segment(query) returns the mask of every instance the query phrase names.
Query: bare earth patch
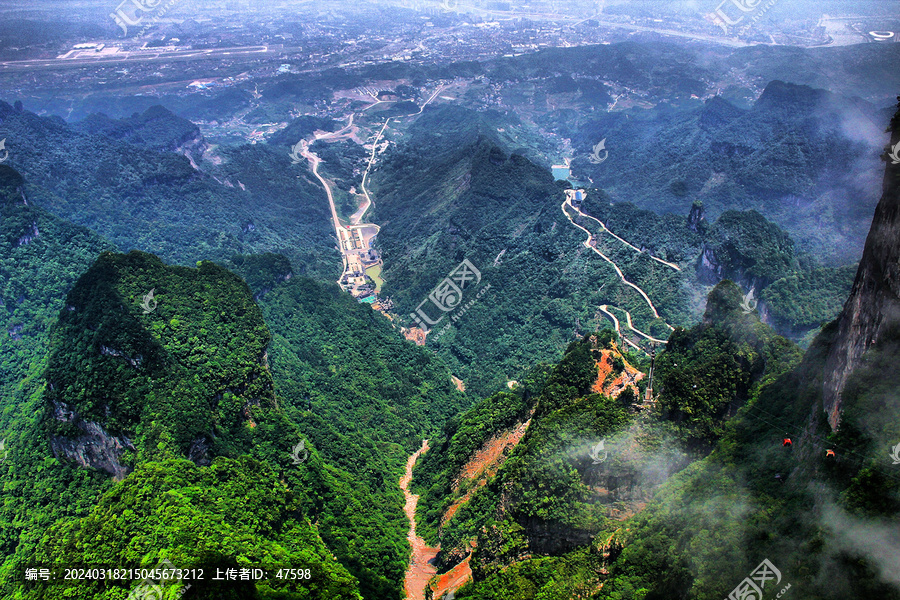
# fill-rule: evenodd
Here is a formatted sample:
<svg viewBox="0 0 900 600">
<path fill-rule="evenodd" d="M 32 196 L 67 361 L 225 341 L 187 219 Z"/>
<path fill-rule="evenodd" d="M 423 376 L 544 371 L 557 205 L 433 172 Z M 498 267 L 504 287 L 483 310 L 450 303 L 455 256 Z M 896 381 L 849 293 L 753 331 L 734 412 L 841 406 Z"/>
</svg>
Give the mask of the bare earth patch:
<svg viewBox="0 0 900 600">
<path fill-rule="evenodd" d="M 416 534 L 415 519 L 415 511 L 419 496 L 410 493 L 409 487 L 412 477 L 412 470 L 419 456 L 429 449 L 428 440 L 423 440 L 422 447 L 408 458 L 405 474 L 400 478 L 400 486 L 404 494 L 405 500 L 404 511 L 410 523 L 408 538 L 412 551 L 405 579 L 405 589 L 408 600 L 425 600 L 425 589 L 432 576 L 436 574 L 436 569 L 428 562 L 435 558 L 440 548 L 428 547 L 424 540 Z"/>
</svg>

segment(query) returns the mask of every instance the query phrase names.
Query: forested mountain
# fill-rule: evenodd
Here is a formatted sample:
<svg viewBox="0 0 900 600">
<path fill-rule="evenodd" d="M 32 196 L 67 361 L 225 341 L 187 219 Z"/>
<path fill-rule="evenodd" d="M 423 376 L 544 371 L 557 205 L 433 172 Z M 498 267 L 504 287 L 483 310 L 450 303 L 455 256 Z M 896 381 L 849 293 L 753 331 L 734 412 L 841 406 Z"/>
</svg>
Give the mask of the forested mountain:
<svg viewBox="0 0 900 600">
<path fill-rule="evenodd" d="M 129 118 L 117 120 L 113 119 L 102 113 L 96 113 L 75 124 L 75 129 L 86 134 L 100 135 L 113 139 L 122 140 L 157 151 L 174 151 L 190 144 L 202 143 L 202 136 L 198 127 L 186 119 L 180 118 L 158 104 L 150 108 L 141 114 L 136 113 Z"/>
<path fill-rule="evenodd" d="M 198 170 L 204 142 L 196 129 L 158 107 L 130 119 L 115 122 L 98 115 L 74 127 L 57 118 L 45 118 L 0 102 L 0 116 L 16 157 L 9 163 L 22 173 L 28 183 L 42 186 L 52 193 L 36 199 L 34 203 L 56 215 L 92 229 L 125 251 L 135 248 L 156 253 L 168 261 L 188 265 L 199 259 L 225 261 L 235 254 L 281 250 L 297 264 L 298 270 L 318 274 L 319 267 L 330 275 L 337 267 L 318 257 L 333 256 L 326 202 L 321 199 L 321 188 L 311 181 L 311 174 L 292 165 L 287 152 L 273 147 L 248 145 L 230 149 L 213 164 Z M 71 157 L 91 157 L 89 169 Z"/>
<path fill-rule="evenodd" d="M 10 445 L 14 444 L 13 423 L 28 416 L 33 408 L 33 396 L 39 388 L 46 357 L 49 330 L 64 302 L 68 290 L 101 252 L 115 250 L 114 246 L 86 228 L 65 221 L 34 205 L 35 197 L 46 191 L 30 189 L 37 194 L 26 194 L 26 183 L 17 171 L 6 165 L 0 165 L 0 289 L 0 312 L 3 316 L 4 325 L 0 339 L 0 394 L 4 398 L 3 409 L 0 413 L 0 430 L 11 435 L 0 435 Z"/>
<path fill-rule="evenodd" d="M 763 299 L 760 308 L 771 323 L 798 339 L 837 314 L 852 281 L 849 269 L 818 267 L 815 258 L 799 250 L 786 232 L 754 211 L 727 211 L 710 223 L 706 220 L 705 204 L 685 200 L 682 215 L 663 215 L 615 201 L 604 189 L 589 187 L 579 215 L 562 205 L 568 183 L 554 182 L 548 172 L 525 157 L 508 150 L 497 129 L 508 122 L 502 115 L 449 108 L 427 111 L 407 130 L 408 139 L 389 152 L 375 176 L 376 194 L 375 218 L 382 226 L 378 239 L 385 256 L 385 292 L 397 302 L 408 326 L 416 325 L 408 316 L 463 258 L 477 267 L 490 290 L 448 328 L 441 322 L 427 340 L 466 383 L 483 396 L 524 372 L 531 363 L 552 360 L 568 342 L 609 323 L 600 306 L 613 307 L 624 329 L 627 310 L 637 329 L 665 340 L 672 326 L 689 324 L 701 311 L 704 288 L 728 277 Z M 625 278 L 646 293 L 652 305 L 622 279 L 614 267 L 584 245 L 585 232 L 584 227 L 598 240 L 594 247 L 612 260 Z M 604 231 L 592 216 L 610 228 Z M 668 266 L 648 255 L 672 262 Z"/>
<path fill-rule="evenodd" d="M 605 113 L 595 116 L 548 114 L 540 121 L 549 129 L 572 140 L 579 153 L 572 165 L 577 177 L 589 177 L 618 201 L 627 201 L 656 212 L 683 212 L 686 201 L 702 200 L 711 219 L 730 209 L 754 209 L 789 232 L 802 249 L 838 265 L 853 260 L 867 230 L 877 197 L 871 192 L 880 176 L 874 157 L 880 152 L 886 116 L 876 107 L 856 98 L 849 99 L 808 87 L 771 80 L 751 108 L 740 109 L 718 96 L 706 101 L 702 107 L 671 107 L 663 110 Z M 588 160 L 593 146 L 604 138 L 610 158 L 596 166 Z"/>
<path fill-rule="evenodd" d="M 489 417 L 472 444 L 473 421 L 465 416 L 444 432 L 436 447 L 454 460 L 438 458 L 421 462 L 414 481 L 423 493 L 420 521 L 441 549 L 442 571 L 464 560 L 471 565 L 473 582 L 455 591 L 455 598 L 535 599 L 548 597 L 633 598 L 722 598 L 734 590 L 763 589 L 766 596 L 785 591 L 800 599 L 900 598 L 887 554 L 897 527 L 891 519 L 900 505 L 896 479 L 888 461 L 890 444 L 897 436 L 897 377 L 888 365 L 897 359 L 897 323 L 892 256 L 900 246 L 893 208 L 897 201 L 898 167 L 887 165 L 883 195 L 851 295 L 840 318 L 826 326 L 805 355 L 748 312 L 740 288 L 725 280 L 711 291 L 702 323 L 688 330 L 677 329 L 656 361 L 652 403 L 638 403 L 630 394 L 624 403 L 591 392 L 604 375 L 597 351 L 615 337 L 606 333 L 573 343 L 534 399 L 526 388 L 518 400 L 503 401 L 520 420 L 533 405 L 526 431 L 499 467 L 454 504 L 442 500 L 466 477 L 464 468 L 478 448 L 510 427 L 511 417 Z M 860 336 L 860 327 L 877 328 L 862 347 L 850 340 Z M 895 116 L 891 143 L 900 142 L 900 129 Z M 861 296 L 881 298 L 867 303 Z"/>
<path fill-rule="evenodd" d="M 720 8 L 696 2 L 327 1 L 284 5 L 267 0 L 65 7 L 48 0 L 0 7 L 0 470 L 0 600 L 722 600 L 899 600 L 900 466 L 900 106 L 893 106 L 900 80 L 900 20 L 876 0 L 804 0 L 722 6 L 747 13 L 743 30 L 723 26 Z"/>
<path fill-rule="evenodd" d="M 105 252 L 72 288 L 53 328 L 44 382 L 36 383 L 26 411 L 19 417 L 2 466 L 9 498 L 2 509 L 4 580 L 16 590 L 23 566 L 38 563 L 59 568 L 101 563 L 151 568 L 164 558 L 184 569 L 265 566 L 273 569 L 301 564 L 312 570 L 312 580 L 232 587 L 189 581 L 200 598 L 320 598 L 399 597 L 407 550 L 402 497 L 396 485 L 406 455 L 420 437 L 463 407 L 463 399 L 438 361 L 399 336 L 379 315 L 328 285 L 292 275 L 287 260 L 277 255 L 234 257 L 233 268 L 248 271 L 264 310 L 239 276 L 207 261 L 194 268 L 168 266 L 152 255 L 134 251 L 126 255 Z M 119 598 L 130 584 L 105 582 L 77 586 L 63 580 L 30 584 L 25 597 Z M 381 347 L 382 359 L 361 351 Z"/>
</svg>

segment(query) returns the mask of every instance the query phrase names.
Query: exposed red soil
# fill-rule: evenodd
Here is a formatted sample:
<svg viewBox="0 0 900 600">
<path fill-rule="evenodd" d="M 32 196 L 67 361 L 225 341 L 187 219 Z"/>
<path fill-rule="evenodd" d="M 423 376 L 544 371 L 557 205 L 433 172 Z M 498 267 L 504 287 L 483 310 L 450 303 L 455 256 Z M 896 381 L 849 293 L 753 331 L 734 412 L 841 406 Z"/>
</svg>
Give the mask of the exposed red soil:
<svg viewBox="0 0 900 600">
<path fill-rule="evenodd" d="M 464 482 L 478 480 L 463 496 L 455 501 L 442 516 L 441 523 L 446 523 L 469 499 L 475 491 L 486 484 L 489 478 L 496 474 L 511 449 L 515 447 L 524 435 L 530 423 L 530 418 L 512 429 L 499 433 L 487 441 L 483 445 L 462 468 L 459 474 L 453 483 L 453 490 L 457 491 Z M 463 560 L 447 572 L 433 578 L 430 585 L 434 598 L 439 598 L 444 594 L 457 590 L 472 578 L 469 553 Z M 473 548 L 475 544 L 473 539 L 469 544 Z M 460 549 L 460 552 L 469 551 L 469 549 Z"/>
<path fill-rule="evenodd" d="M 515 428 L 501 433 L 487 441 L 462 468 L 453 485 L 453 490 L 456 491 L 464 481 L 478 478 L 478 482 L 463 496 L 455 501 L 448 509 L 442 517 L 442 524 L 449 520 L 455 513 L 471 496 L 476 490 L 486 484 L 488 479 L 494 475 L 503 463 L 508 450 L 516 446 L 526 431 L 530 423 L 530 419 Z"/>
<path fill-rule="evenodd" d="M 464 479 L 473 479 L 480 474 L 486 477 L 493 476 L 502 464 L 502 459 L 505 451 L 517 445 L 525 433 L 530 423 L 530 419 L 518 425 L 514 429 L 503 432 L 488 440 L 462 468 L 454 484 L 454 490 L 458 488 Z"/>
<path fill-rule="evenodd" d="M 627 388 L 631 388 L 636 399 L 640 398 L 640 392 L 636 383 L 645 377 L 644 373 L 635 368 L 628 363 L 624 361 L 624 370 L 613 379 L 607 380 L 608 375 L 613 371 L 613 356 L 620 354 L 612 350 L 603 349 L 599 360 L 595 361 L 598 369 L 598 376 L 591 388 L 592 392 L 615 398 Z"/>
<path fill-rule="evenodd" d="M 470 566 L 470 562 L 471 554 L 460 563 L 447 572 L 433 579 L 431 584 L 432 598 L 440 598 L 445 593 L 456 591 L 472 578 L 472 572 Z"/>
<path fill-rule="evenodd" d="M 428 440 L 423 440 L 422 447 L 408 458 L 405 474 L 400 478 L 400 486 L 404 494 L 405 500 L 404 511 L 410 523 L 410 529 L 408 533 L 408 540 L 412 549 L 409 565 L 406 573 L 404 586 L 408 600 L 425 600 L 425 588 L 432 576 L 436 574 L 436 569 L 428 562 L 435 558 L 440 548 L 428 547 L 424 540 L 416 534 L 415 521 L 415 511 L 419 496 L 410 493 L 409 487 L 412 477 L 413 467 L 420 455 L 429 449 Z"/>
<path fill-rule="evenodd" d="M 407 340 L 412 341 L 417 345 L 424 345 L 426 341 L 427 332 L 418 327 L 413 327 L 408 329 L 404 329 L 402 333 Z"/>
</svg>

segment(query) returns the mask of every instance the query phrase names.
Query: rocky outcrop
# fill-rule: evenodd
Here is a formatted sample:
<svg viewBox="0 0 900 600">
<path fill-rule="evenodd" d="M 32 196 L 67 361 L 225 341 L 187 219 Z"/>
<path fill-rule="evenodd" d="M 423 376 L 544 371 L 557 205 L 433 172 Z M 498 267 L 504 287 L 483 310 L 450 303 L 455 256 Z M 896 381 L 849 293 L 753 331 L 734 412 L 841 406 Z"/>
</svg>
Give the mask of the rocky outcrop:
<svg viewBox="0 0 900 600">
<path fill-rule="evenodd" d="M 700 233 L 701 226 L 705 220 L 702 202 L 697 201 L 697 202 L 692 203 L 691 209 L 688 218 L 688 225 L 690 229 L 696 233 Z"/>
<path fill-rule="evenodd" d="M 52 435 L 49 439 L 54 458 L 71 460 L 84 467 L 89 467 L 109 473 L 117 480 L 123 479 L 132 469 L 128 466 L 121 463 L 121 455 L 126 449 L 135 450 L 132 442 L 125 436 L 117 437 L 110 434 L 98 423 L 80 419 L 74 409 L 62 402 L 54 402 L 54 419 L 72 424 L 82 435 L 73 436 Z"/>
<path fill-rule="evenodd" d="M 102 355 L 124 358 L 131 366 L 137 368 L 143 363 L 143 355 L 138 355 L 131 357 L 121 351 L 101 344 L 100 349 Z"/>
<path fill-rule="evenodd" d="M 207 436 L 199 436 L 192 441 L 187 454 L 187 458 L 193 462 L 198 466 L 209 466 L 211 463 L 211 458 L 209 455 L 209 451 L 211 444 L 207 438 Z"/>
<path fill-rule="evenodd" d="M 543 555 L 560 555 L 575 549 L 575 548 L 589 544 L 593 541 L 594 533 L 588 530 L 576 529 L 566 524 L 534 517 L 526 519 L 521 523 L 526 532 L 528 540 L 528 550 L 532 553 Z"/>
<path fill-rule="evenodd" d="M 696 265 L 696 273 L 702 283 L 713 285 L 724 279 L 729 279 L 739 284 L 746 290 L 754 287 L 757 293 L 774 281 L 797 270 L 799 266 L 793 241 L 785 231 L 755 211 L 738 211 L 730 210 L 724 212 L 709 229 L 702 246 L 701 253 Z"/>
<path fill-rule="evenodd" d="M 253 297 L 255 301 L 258 301 L 274 289 L 275 285 L 267 285 L 262 287 L 259 291 L 255 293 Z M 276 283 L 287 282 L 292 278 L 293 274 L 291 272 L 287 272 L 277 275 L 276 276 Z"/>
<path fill-rule="evenodd" d="M 888 335 L 895 336 L 900 332 L 900 163 L 888 157 L 883 186 L 883 195 L 876 209 L 863 254 L 851 292 L 838 319 L 838 327 L 826 360 L 823 390 L 824 409 L 833 430 L 839 427 L 843 391 L 848 379 L 855 367 L 859 365 L 866 351 Z M 892 148 L 900 144 L 900 110 L 892 119 L 890 144 Z"/>
<path fill-rule="evenodd" d="M 754 276 L 748 273 L 746 269 L 741 267 L 736 268 L 727 266 L 730 260 L 719 256 L 720 250 L 704 242 L 697 265 L 696 272 L 699 280 L 703 283 L 709 285 L 714 285 L 726 279 L 733 281 L 745 290 L 754 289 L 759 291 L 771 282 L 767 279 Z"/>
<path fill-rule="evenodd" d="M 33 221 L 30 226 L 28 230 L 21 236 L 17 239 L 16 246 L 18 247 L 26 245 L 38 238 L 40 236 L 40 232 L 36 221 Z"/>
</svg>

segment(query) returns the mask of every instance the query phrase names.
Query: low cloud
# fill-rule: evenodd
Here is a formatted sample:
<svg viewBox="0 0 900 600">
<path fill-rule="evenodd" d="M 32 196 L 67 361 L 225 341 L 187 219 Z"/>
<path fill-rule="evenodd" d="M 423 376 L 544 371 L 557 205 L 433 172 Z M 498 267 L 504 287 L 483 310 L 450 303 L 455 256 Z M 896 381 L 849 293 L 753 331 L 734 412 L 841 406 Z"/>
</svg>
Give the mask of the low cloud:
<svg viewBox="0 0 900 600">
<path fill-rule="evenodd" d="M 828 533 L 828 549 L 833 553 L 843 553 L 863 557 L 872 565 L 882 581 L 893 585 L 900 589 L 900 522 L 877 519 L 865 519 L 849 514 L 831 501 L 823 505 L 821 513 L 821 525 Z"/>
</svg>

